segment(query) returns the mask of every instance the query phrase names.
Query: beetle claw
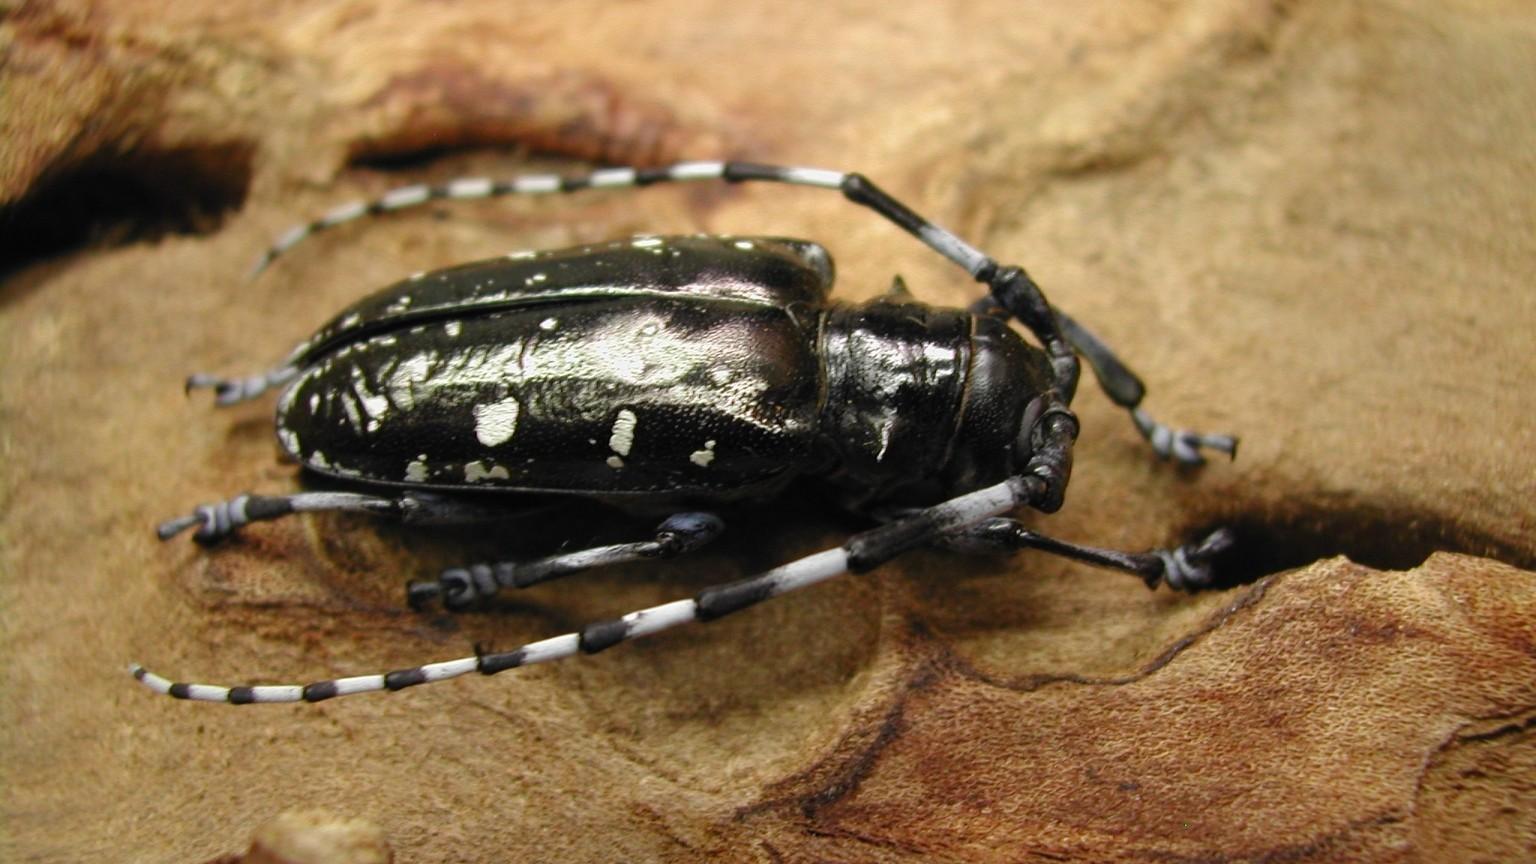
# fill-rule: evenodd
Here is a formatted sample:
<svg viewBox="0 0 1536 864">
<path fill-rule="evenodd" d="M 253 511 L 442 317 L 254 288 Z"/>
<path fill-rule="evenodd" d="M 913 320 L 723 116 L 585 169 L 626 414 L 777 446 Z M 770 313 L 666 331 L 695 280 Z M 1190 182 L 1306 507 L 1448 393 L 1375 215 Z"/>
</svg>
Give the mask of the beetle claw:
<svg viewBox="0 0 1536 864">
<path fill-rule="evenodd" d="M 203 520 L 199 515 L 193 514 L 162 522 L 156 529 L 156 533 L 159 540 L 166 541 L 185 530 L 201 525 Z"/>
<path fill-rule="evenodd" d="M 478 601 L 495 593 L 495 583 L 488 585 L 477 584 L 477 574 L 466 568 L 454 568 L 443 571 L 436 581 L 414 581 L 407 584 L 407 603 L 414 611 L 423 611 L 439 601 L 444 609 L 450 611 L 461 611 L 471 607 Z M 474 569 L 490 570 L 476 564 Z"/>
<path fill-rule="evenodd" d="M 1236 534 L 1229 528 L 1223 527 L 1217 529 L 1210 534 L 1190 552 L 1190 557 L 1198 561 L 1207 561 L 1227 551 L 1236 545 Z"/>
<path fill-rule="evenodd" d="M 440 586 L 435 582 L 415 580 L 407 583 L 407 601 L 410 608 L 416 612 L 426 611 L 441 595 Z"/>
<path fill-rule="evenodd" d="M 184 392 L 189 394 L 196 389 L 214 389 L 216 396 L 222 396 L 236 389 L 236 384 L 228 379 L 206 373 L 193 373 L 186 378 L 184 385 Z"/>
<path fill-rule="evenodd" d="M 1239 441 L 1235 436 L 1224 434 L 1209 434 L 1187 429 L 1176 429 L 1152 417 L 1141 408 L 1134 408 L 1131 412 L 1133 421 L 1144 438 L 1148 441 L 1159 458 L 1171 459 L 1184 466 L 1200 466 L 1206 461 L 1202 450 L 1212 450 L 1227 454 L 1230 459 L 1235 459 Z"/>
<path fill-rule="evenodd" d="M 195 529 L 191 539 L 202 545 L 212 545 L 225 538 L 231 536 L 254 519 L 270 518 L 290 510 L 274 509 L 272 503 L 286 504 L 286 499 L 272 499 L 242 494 L 228 500 L 196 507 L 191 514 L 161 523 L 156 530 L 157 535 L 163 542 L 188 529 Z"/>
<path fill-rule="evenodd" d="M 1149 587 L 1154 587 L 1159 578 L 1172 590 L 1191 592 L 1211 587 L 1214 581 L 1213 560 L 1236 544 L 1236 535 L 1229 529 L 1224 527 L 1216 530 L 1197 543 L 1187 544 L 1169 552 L 1163 551 L 1157 553 L 1163 564 L 1163 572 L 1148 579 Z"/>
</svg>

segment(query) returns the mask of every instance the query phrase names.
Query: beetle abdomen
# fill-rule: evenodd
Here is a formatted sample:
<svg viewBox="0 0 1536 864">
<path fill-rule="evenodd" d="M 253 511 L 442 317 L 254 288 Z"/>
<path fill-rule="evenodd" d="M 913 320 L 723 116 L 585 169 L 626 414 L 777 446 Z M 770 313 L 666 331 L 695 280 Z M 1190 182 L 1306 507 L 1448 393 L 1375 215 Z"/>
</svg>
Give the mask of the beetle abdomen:
<svg viewBox="0 0 1536 864">
<path fill-rule="evenodd" d="M 380 333 L 317 356 L 285 393 L 279 405 L 277 431 L 283 447 L 313 471 L 353 480 L 450 488 L 480 487 L 588 495 L 651 494 L 720 498 L 750 492 L 805 464 L 817 424 L 822 372 L 814 350 L 816 319 L 799 320 L 781 308 L 708 297 L 621 297 L 516 308 L 496 313 L 443 319 Z"/>
</svg>

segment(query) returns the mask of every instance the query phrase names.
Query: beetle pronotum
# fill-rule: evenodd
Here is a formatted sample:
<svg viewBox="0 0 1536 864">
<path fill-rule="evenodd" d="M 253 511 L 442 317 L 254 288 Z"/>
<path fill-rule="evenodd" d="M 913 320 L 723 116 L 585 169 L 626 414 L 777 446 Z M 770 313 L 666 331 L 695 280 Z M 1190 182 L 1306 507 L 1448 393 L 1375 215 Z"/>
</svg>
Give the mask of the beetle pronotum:
<svg viewBox="0 0 1536 864">
<path fill-rule="evenodd" d="M 213 388 L 219 404 L 235 404 L 282 385 L 276 427 L 279 443 L 309 471 L 355 483 L 359 491 L 236 496 L 160 525 L 162 540 L 191 528 L 199 542 L 215 542 L 252 522 L 318 510 L 371 513 L 413 524 L 474 522 L 508 512 L 505 493 L 577 496 L 674 512 L 649 539 L 520 561 L 459 567 L 408 587 L 409 602 L 459 608 L 497 593 L 597 566 L 694 551 L 724 529 L 718 516 L 688 508 L 774 494 L 796 475 L 823 475 L 858 509 L 881 523 L 832 548 L 758 574 L 507 651 L 304 685 L 221 686 L 174 683 L 135 664 L 131 671 L 144 685 L 177 698 L 237 703 L 313 701 L 507 669 L 587 653 L 693 621 L 708 621 L 848 572 L 864 572 L 920 544 L 995 553 L 1031 548 L 1137 574 L 1149 584 L 1192 590 L 1209 582 L 1211 559 L 1233 542 L 1225 529 L 1175 549 L 1132 554 L 1072 544 L 1030 531 L 1003 515 L 1023 505 L 1048 513 L 1061 507 L 1079 423 L 1070 408 L 1083 356 L 1159 457 L 1198 465 L 1204 448 L 1235 455 L 1236 438 L 1169 428 L 1140 409 L 1144 385 L 1101 341 L 1052 305 L 1020 266 L 1004 266 L 906 207 L 857 173 L 732 162 L 687 162 L 656 169 L 609 168 L 578 176 L 528 175 L 505 181 L 474 179 L 399 188 L 372 202 L 348 204 L 286 233 L 260 258 L 256 273 L 311 234 L 346 222 L 439 200 L 549 193 L 691 180 L 764 181 L 833 189 L 900 226 L 988 287 L 989 295 L 969 310 L 933 308 L 911 300 L 899 280 L 888 296 L 856 306 L 831 301 L 832 260 L 817 243 L 779 238 L 647 237 L 554 252 L 530 252 L 413 276 L 347 308 L 271 371 L 237 380 L 193 374 L 187 388 Z M 1040 342 L 1035 348 L 1006 325 L 1017 318 Z"/>
</svg>

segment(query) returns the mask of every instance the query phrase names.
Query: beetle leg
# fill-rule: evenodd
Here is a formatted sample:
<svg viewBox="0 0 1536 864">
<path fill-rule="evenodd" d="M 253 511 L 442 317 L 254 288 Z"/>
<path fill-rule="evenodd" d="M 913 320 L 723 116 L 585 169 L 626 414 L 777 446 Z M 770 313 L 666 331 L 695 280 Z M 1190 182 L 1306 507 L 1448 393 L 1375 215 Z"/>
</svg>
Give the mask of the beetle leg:
<svg viewBox="0 0 1536 864">
<path fill-rule="evenodd" d="M 1228 528 L 1217 529 L 1201 540 L 1170 549 L 1155 549 L 1142 553 L 1131 553 L 1070 543 L 1029 530 L 1014 519 L 994 517 L 939 536 L 934 544 L 966 554 L 1006 554 L 1025 549 L 1034 549 L 1102 567 L 1121 570 L 1141 577 L 1151 589 L 1162 583 L 1174 590 L 1191 592 L 1210 587 L 1213 581 L 1212 560 L 1234 544 L 1236 538 Z"/>
<path fill-rule="evenodd" d="M 1172 458 L 1183 465 L 1196 465 L 1205 462 L 1200 448 L 1219 451 L 1235 459 L 1239 439 L 1229 435 L 1212 435 L 1185 429 L 1175 429 L 1153 418 L 1139 406 L 1145 394 L 1145 385 L 1103 341 L 1065 313 L 1057 310 L 1056 315 L 1067 338 L 1088 362 L 1104 391 L 1115 404 L 1129 411 L 1137 428 L 1159 458 Z"/>
<path fill-rule="evenodd" d="M 1174 428 L 1154 419 L 1141 408 L 1130 408 L 1131 417 L 1138 430 L 1149 443 L 1157 456 L 1164 459 L 1171 457 L 1183 465 L 1200 465 L 1205 461 L 1200 449 L 1204 448 L 1226 453 L 1231 459 L 1235 459 L 1239 438 L 1228 434 L 1210 434 L 1182 428 Z"/>
<path fill-rule="evenodd" d="M 587 625 L 580 631 L 533 642 L 510 651 L 487 653 L 389 672 L 315 682 L 307 685 L 226 686 L 174 682 L 133 663 L 129 672 L 153 691 L 181 699 L 234 703 L 320 701 L 338 696 L 389 690 L 445 680 L 473 672 L 490 675 L 522 666 L 599 652 L 627 640 L 648 636 L 688 622 L 713 620 L 771 598 L 848 573 L 865 571 L 915 546 L 925 544 L 941 534 L 1034 502 L 1047 493 L 1045 481 L 1033 475 L 1021 475 L 990 487 L 962 495 L 870 531 L 858 533 L 841 546 L 810 555 L 757 575 L 704 589 L 694 597 L 630 612 L 620 617 Z"/>
<path fill-rule="evenodd" d="M 233 535 L 250 522 L 273 520 L 296 513 L 327 511 L 359 513 L 389 517 L 409 525 L 458 524 L 492 521 L 508 516 L 508 507 L 489 506 L 462 498 L 414 491 L 403 492 L 393 498 L 354 492 L 327 492 L 317 491 L 275 496 L 255 495 L 240 495 L 225 501 L 197 506 L 191 514 L 161 523 L 156 529 L 160 540 L 167 540 L 187 529 L 194 529 L 193 540 L 208 545 Z"/>
<path fill-rule="evenodd" d="M 938 535 L 930 545 L 965 554 L 1007 554 L 1026 549 L 1035 549 L 1097 566 L 1129 572 L 1142 578 L 1151 589 L 1166 583 L 1171 589 L 1191 592 L 1211 587 L 1213 575 L 1211 568 L 1212 559 L 1231 548 L 1236 540 L 1230 529 L 1219 528 L 1200 540 L 1171 549 L 1153 549 L 1143 553 L 1132 553 L 1072 543 L 1027 529 L 1017 519 L 993 517 Z M 917 512 L 910 507 L 871 513 L 874 518 L 889 521 Z"/>
<path fill-rule="evenodd" d="M 194 389 L 211 388 L 215 390 L 215 400 L 218 405 L 227 406 L 251 399 L 294 378 L 298 373 L 297 366 L 283 365 L 262 373 L 242 378 L 227 379 L 204 373 L 191 374 L 185 381 L 185 390 L 189 393 Z"/>
<path fill-rule="evenodd" d="M 711 513 L 678 513 L 669 517 L 658 526 L 651 540 L 603 546 L 562 553 L 524 562 L 481 563 L 444 571 L 437 581 L 414 581 L 407 584 L 407 595 L 410 608 L 420 610 L 439 598 L 446 609 L 459 610 L 489 598 L 506 588 L 522 588 L 596 567 L 656 558 L 670 558 L 697 550 L 717 537 L 724 529 L 724 521 Z"/>
<path fill-rule="evenodd" d="M 630 612 L 617 618 L 590 624 L 579 631 L 537 641 L 506 652 L 478 652 L 472 656 L 383 673 L 321 681 L 305 685 L 223 686 L 174 682 L 134 664 L 129 669 L 136 679 L 156 692 L 182 699 L 234 703 L 320 701 L 338 696 L 389 690 L 446 680 L 474 672 L 490 675 L 522 666 L 602 651 L 617 644 L 695 621 L 710 621 L 795 590 L 818 584 L 846 573 L 866 571 L 906 551 L 1026 505 L 1036 506 L 1051 494 L 1046 478 L 1030 473 L 946 501 L 849 538 L 842 546 L 807 556 L 754 576 L 706 588 L 694 597 Z M 1229 533 L 1218 531 L 1198 545 L 1168 552 L 1163 567 L 1194 570 L 1231 541 Z M 1071 546 L 1085 560 L 1122 554 Z M 1047 548 L 1040 535 L 1033 535 L 1028 545 Z M 1048 541 L 1063 553 L 1070 544 Z"/>
<path fill-rule="evenodd" d="M 191 514 L 161 523 L 157 528 L 157 535 L 163 542 L 185 530 L 195 528 L 192 539 L 206 546 L 233 535 L 250 522 L 273 520 L 295 513 L 325 510 L 393 515 L 398 512 L 398 504 L 394 499 L 349 492 L 307 492 L 289 495 L 273 496 L 243 494 L 224 501 L 197 506 Z"/>
<path fill-rule="evenodd" d="M 1148 441 L 1159 458 L 1171 458 L 1183 465 L 1199 465 L 1205 461 L 1202 449 L 1215 450 L 1235 459 L 1239 438 L 1225 434 L 1209 434 L 1187 429 L 1174 428 L 1155 419 L 1139 406 L 1146 393 L 1145 385 L 1103 341 L 1060 309 L 1052 309 L 1063 333 L 1074 349 L 1086 359 L 1102 389 L 1115 404 L 1127 410 L 1141 435 Z M 989 295 L 969 308 L 973 313 L 1008 317 L 1009 313 Z"/>
</svg>

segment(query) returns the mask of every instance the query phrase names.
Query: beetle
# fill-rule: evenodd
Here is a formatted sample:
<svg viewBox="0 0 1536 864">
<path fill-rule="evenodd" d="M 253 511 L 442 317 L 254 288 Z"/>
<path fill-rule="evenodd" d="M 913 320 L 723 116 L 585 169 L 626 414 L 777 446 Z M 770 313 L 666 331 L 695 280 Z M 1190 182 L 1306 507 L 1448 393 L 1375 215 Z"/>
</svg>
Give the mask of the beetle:
<svg viewBox="0 0 1536 864">
<path fill-rule="evenodd" d="M 527 175 L 508 181 L 473 179 L 400 188 L 375 201 L 349 204 L 287 232 L 257 261 L 256 274 L 303 239 L 336 225 L 433 201 L 701 180 L 766 181 L 836 190 L 904 229 L 987 287 L 987 296 L 969 309 L 934 308 L 911 299 L 899 277 L 888 295 L 858 305 L 832 300 L 833 262 L 814 242 L 773 237 L 647 236 L 560 251 L 526 252 L 409 277 L 343 310 L 271 371 L 243 378 L 192 375 L 187 389 L 212 388 L 219 405 L 235 404 L 280 387 L 275 427 L 279 444 L 308 471 L 352 484 L 357 490 L 236 496 L 159 525 L 162 541 L 191 528 L 195 540 L 212 544 L 256 521 L 321 510 L 369 513 L 413 524 L 466 523 L 497 517 L 530 495 L 591 498 L 632 510 L 671 512 L 650 539 L 556 554 L 541 559 L 459 567 L 407 586 L 410 605 L 461 609 L 498 593 L 598 566 L 692 552 L 719 534 L 724 522 L 706 508 L 777 494 L 796 476 L 824 477 L 846 505 L 878 522 L 841 545 L 754 575 L 518 648 L 376 674 L 297 685 L 222 686 L 176 683 L 134 664 L 130 671 L 143 685 L 177 698 L 234 703 L 313 701 L 505 670 L 606 648 L 690 621 L 709 621 L 847 572 L 865 572 L 919 545 L 935 545 L 971 553 L 1032 548 L 1140 575 L 1148 584 L 1193 591 L 1210 583 L 1213 559 L 1234 542 L 1225 528 L 1178 548 L 1127 553 L 1074 544 L 1034 532 L 1003 515 L 1022 506 L 1050 513 L 1062 507 L 1079 423 L 1071 409 L 1082 356 L 1159 456 L 1198 465 L 1205 449 L 1236 456 L 1236 438 L 1172 429 L 1140 408 L 1145 386 L 1104 343 L 1050 303 L 1024 269 L 1000 263 L 920 216 L 858 173 L 735 162 L 686 162 L 655 169 L 609 168 L 578 176 Z M 1039 342 L 1032 345 L 1008 324 L 1018 320 Z"/>
</svg>

